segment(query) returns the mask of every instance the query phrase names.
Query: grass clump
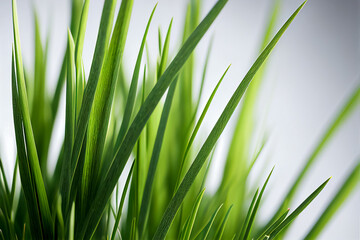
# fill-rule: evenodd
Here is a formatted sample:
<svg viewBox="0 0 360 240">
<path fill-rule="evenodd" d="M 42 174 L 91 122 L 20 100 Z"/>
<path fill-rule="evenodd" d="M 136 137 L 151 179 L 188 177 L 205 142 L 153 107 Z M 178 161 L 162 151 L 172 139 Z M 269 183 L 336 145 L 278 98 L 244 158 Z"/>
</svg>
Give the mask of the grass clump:
<svg viewBox="0 0 360 240">
<path fill-rule="evenodd" d="M 254 111 L 266 59 L 307 1 L 300 5 L 273 36 L 278 7 L 275 5 L 263 42 L 262 51 L 236 89 L 204 142 L 198 150 L 193 146 L 195 138 L 211 104 L 230 66 L 224 71 L 203 109 L 198 108 L 205 80 L 211 45 L 206 56 L 197 101 L 193 102 L 194 68 L 194 58 L 193 51 L 226 5 L 227 0 L 219 0 L 200 22 L 201 0 L 191 0 L 187 10 L 181 47 L 171 60 L 169 52 L 172 24 L 171 20 L 164 40 L 159 30 L 159 50 L 158 61 L 154 68 L 149 60 L 143 62 L 147 34 L 157 6 L 150 12 L 129 87 L 123 73 L 123 55 L 134 0 L 122 0 L 119 12 L 115 15 L 116 0 L 105 0 L 89 76 L 85 76 L 82 55 L 90 0 L 73 0 L 71 22 L 68 32 L 68 42 L 55 92 L 47 92 L 45 74 L 46 70 L 47 48 L 41 41 L 39 23 L 35 17 L 35 74 L 33 80 L 25 73 L 22 59 L 16 0 L 12 0 L 14 41 L 12 55 L 12 80 L 13 115 L 17 150 L 17 156 L 11 185 L 7 182 L 1 160 L 0 203 L 0 235 L 2 239 L 229 239 L 282 239 L 288 228 L 294 220 L 322 191 L 330 179 L 324 180 L 293 212 L 287 208 L 318 155 L 337 130 L 360 102 L 360 86 L 356 89 L 326 130 L 290 189 L 267 223 L 261 225 L 256 218 L 261 208 L 261 202 L 274 169 L 270 171 L 261 189 L 253 189 L 246 184 L 249 174 L 264 146 L 266 139 L 265 135 L 254 157 L 249 154 L 250 145 L 254 137 Z M 242 98 L 241 109 L 230 145 L 220 185 L 215 194 L 207 193 L 204 186 L 217 142 Z M 305 239 L 315 239 L 359 182 L 359 163 L 351 173 L 307 235 Z M 49 146 L 63 88 L 65 92 L 65 135 L 54 173 L 49 175 L 47 168 Z M 122 175 L 127 176 L 123 190 L 119 189 L 119 179 Z M 20 175 L 21 187 L 18 195 L 16 190 L 17 171 Z M 131 165 L 130 171 L 126 171 L 125 165 Z"/>
</svg>

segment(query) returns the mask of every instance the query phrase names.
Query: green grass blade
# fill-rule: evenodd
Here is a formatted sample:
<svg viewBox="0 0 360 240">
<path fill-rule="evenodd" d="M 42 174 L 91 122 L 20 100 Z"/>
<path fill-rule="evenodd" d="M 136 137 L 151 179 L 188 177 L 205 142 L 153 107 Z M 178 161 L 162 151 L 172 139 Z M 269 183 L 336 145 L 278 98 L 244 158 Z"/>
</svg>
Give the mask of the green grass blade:
<svg viewBox="0 0 360 240">
<path fill-rule="evenodd" d="M 161 53 L 161 58 L 158 69 L 157 73 L 157 77 L 160 78 L 160 77 L 163 73 L 165 70 L 167 62 L 169 49 L 170 43 L 170 36 L 173 20 L 174 19 L 171 19 L 166 36 L 164 43 L 163 49 Z"/>
<path fill-rule="evenodd" d="M 336 212 L 348 198 L 351 193 L 356 189 L 360 182 L 360 162 L 359 162 L 350 173 L 347 178 L 341 186 L 336 194 L 326 208 L 322 213 L 318 219 L 304 239 L 317 239 L 318 235 L 319 235 L 326 225 L 331 220 L 333 216 Z"/>
<path fill-rule="evenodd" d="M 223 204 L 221 204 L 215 211 L 212 215 L 210 219 L 203 229 L 200 232 L 195 238 L 195 240 L 206 240 L 208 236 L 212 226 L 219 211 L 222 208 Z"/>
<path fill-rule="evenodd" d="M 82 175 L 81 190 L 83 213 L 85 213 L 90 205 L 88 199 L 94 197 L 98 186 L 101 161 L 109 120 L 116 82 L 124 49 L 132 10 L 133 0 L 123 0 L 121 4 L 108 52 L 105 58 L 104 65 L 101 71 L 99 81 L 95 93 L 94 100 L 90 114 L 87 137 L 87 145 Z"/>
<path fill-rule="evenodd" d="M 227 0 L 219 0 L 209 13 L 194 31 L 179 51 L 178 53 L 162 75 L 148 96 L 131 125 L 128 132 L 125 137 L 106 175 L 100 185 L 99 190 L 88 213 L 88 220 L 82 224 L 84 224 L 84 229 L 88 225 L 91 230 L 96 224 L 104 209 L 104 199 L 109 199 L 118 179 L 122 172 L 124 167 L 141 132 L 154 109 L 164 93 L 174 79 L 176 75 L 201 39 L 227 2 Z"/>
<path fill-rule="evenodd" d="M 73 38 L 69 29 L 68 30 L 68 44 L 67 49 L 68 51 L 66 55 L 67 57 L 67 67 L 66 90 L 66 100 L 65 123 L 65 130 L 64 151 L 60 181 L 60 190 L 63 197 L 63 206 L 65 207 L 70 184 L 71 174 L 71 156 L 72 148 L 74 140 L 75 124 L 75 98 L 74 100 L 75 92 L 75 56 L 75 47 Z"/>
<path fill-rule="evenodd" d="M 305 4 L 305 1 L 291 16 L 281 28 L 257 59 L 243 79 L 229 101 L 208 137 L 199 152 L 180 185 L 176 193 L 170 202 L 165 212 L 155 235 L 155 239 L 162 239 L 164 238 L 173 219 L 177 211 L 204 163 L 228 122 L 245 91 L 256 72 L 260 67 L 276 44 L 282 35 L 298 13 Z"/>
<path fill-rule="evenodd" d="M 47 197 L 43 180 L 40 167 L 33 133 L 31 123 L 24 77 L 23 67 L 21 53 L 20 44 L 20 40 L 18 24 L 16 2 L 15 0 L 12 1 L 13 11 L 13 22 L 14 40 L 15 52 L 16 74 L 17 83 L 20 107 L 21 111 L 25 134 L 26 146 L 28 154 L 29 166 L 31 174 L 33 178 L 35 190 L 36 193 L 38 206 L 40 210 L 41 221 L 43 225 L 43 233 L 45 238 L 52 238 L 53 234 L 53 226 L 49 207 Z"/>
<path fill-rule="evenodd" d="M 70 184 L 70 197 L 68 201 L 67 200 L 66 217 L 69 214 L 72 201 L 73 201 L 80 177 L 78 173 L 75 176 L 76 168 L 81 168 L 82 163 L 78 163 L 79 158 L 85 135 L 89 118 L 92 105 L 94 98 L 95 92 L 103 63 L 105 53 L 108 46 L 116 4 L 116 0 L 105 0 L 102 13 L 95 50 L 92 62 L 89 76 L 87 84 L 85 89 L 81 107 L 80 109 L 79 116 L 77 121 L 73 149 L 71 157 L 72 171 L 72 175 Z"/>
<path fill-rule="evenodd" d="M 130 169 L 128 176 L 125 183 L 121 198 L 120 202 L 116 216 L 116 217 L 112 232 L 111 237 L 110 239 L 113 240 L 115 239 L 116 232 L 118 228 L 120 221 L 122 213 L 123 206 L 125 199 L 125 198 L 130 181 L 132 175 L 134 163 L 133 163 L 131 168 Z"/>
<path fill-rule="evenodd" d="M 180 166 L 176 184 L 175 186 L 174 193 L 175 193 L 182 177 L 182 173 L 185 162 L 185 158 L 186 159 L 190 149 L 196 136 L 198 131 L 209 108 L 212 101 L 220 85 L 231 65 L 229 65 L 221 77 L 211 94 L 207 102 L 197 123 L 192 133 L 186 148 L 184 155 L 180 164 Z"/>
<path fill-rule="evenodd" d="M 145 228 L 145 224 L 148 214 L 150 205 L 152 189 L 153 189 L 153 184 L 156 170 L 159 158 L 164 136 L 169 115 L 177 83 L 178 79 L 176 79 L 171 85 L 165 101 L 165 102 L 161 116 L 157 133 L 154 145 L 146 180 L 140 209 L 139 220 L 138 227 L 139 225 L 139 235 L 141 238 Z"/>
<path fill-rule="evenodd" d="M 205 187 L 198 195 L 194 203 L 194 204 L 193 208 L 189 217 L 189 221 L 185 228 L 183 240 L 189 240 L 190 238 L 197 214 L 198 211 L 200 206 L 201 201 L 205 191 Z"/>
<path fill-rule="evenodd" d="M 259 207 L 260 203 L 262 197 L 267 184 L 271 175 L 273 171 L 274 167 L 273 168 L 267 178 L 260 192 L 253 209 L 251 215 L 251 216 L 247 225 L 246 232 L 245 230 L 244 238 L 242 239 L 246 240 L 249 238 L 251 231 L 255 218 L 257 211 Z"/>
<path fill-rule="evenodd" d="M 258 188 L 255 193 L 253 197 L 250 205 L 246 216 L 244 222 L 238 239 L 244 239 L 245 234 L 249 221 L 251 214 L 252 213 L 254 208 L 255 202 L 257 198 L 259 190 L 259 188 Z"/>
<path fill-rule="evenodd" d="M 258 240 L 262 240 L 268 236 L 281 224 L 288 214 L 290 209 L 287 209 L 280 217 L 265 230 L 257 239 Z"/>
<path fill-rule="evenodd" d="M 300 173 L 297 176 L 294 182 L 283 200 L 276 213 L 273 217 L 273 219 L 277 217 L 292 200 L 306 174 L 310 168 L 316 160 L 318 156 L 336 132 L 342 125 L 342 124 L 350 115 L 356 108 L 356 106 L 360 106 L 360 86 L 356 86 L 355 90 L 351 96 L 347 100 L 338 113 L 334 118 L 322 136 L 306 162 Z"/>
<path fill-rule="evenodd" d="M 125 108 L 124 115 L 119 132 L 119 133 L 116 140 L 115 149 L 118 149 L 128 128 L 133 111 L 136 96 L 136 92 L 138 83 L 139 74 L 141 62 L 142 57 L 146 41 L 147 35 L 153 15 L 156 9 L 157 5 L 158 4 L 156 4 L 153 9 L 150 16 L 144 33 L 139 51 L 136 62 L 133 74 L 129 91 L 127 99 Z"/>
<path fill-rule="evenodd" d="M 227 211 L 223 219 L 220 224 L 218 229 L 215 235 L 215 238 L 213 239 L 222 239 L 222 236 L 224 232 L 228 218 L 231 210 L 233 206 L 232 204 Z"/>
<path fill-rule="evenodd" d="M 284 220 L 278 227 L 274 229 L 274 230 L 271 234 L 269 240 L 273 239 L 283 230 L 310 204 L 317 196 L 323 189 L 331 178 L 329 178 L 323 183 L 307 198 Z"/>
</svg>

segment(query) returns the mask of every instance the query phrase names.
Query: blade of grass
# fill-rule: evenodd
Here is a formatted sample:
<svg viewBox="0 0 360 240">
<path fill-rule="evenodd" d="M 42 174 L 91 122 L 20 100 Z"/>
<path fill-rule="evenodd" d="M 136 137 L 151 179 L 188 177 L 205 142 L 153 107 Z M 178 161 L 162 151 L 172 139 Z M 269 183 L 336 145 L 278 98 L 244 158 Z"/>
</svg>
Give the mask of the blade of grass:
<svg viewBox="0 0 360 240">
<path fill-rule="evenodd" d="M 150 93 L 136 116 L 129 129 L 110 167 L 100 186 L 97 194 L 88 213 L 87 221 L 83 222 L 83 232 L 87 228 L 92 229 L 102 214 L 104 209 L 104 200 L 109 198 L 116 184 L 117 180 L 121 174 L 129 156 L 142 130 L 154 109 L 164 93 L 178 72 L 184 64 L 186 60 L 199 42 L 228 0 L 219 0 L 209 13 L 194 31 L 185 43 L 158 81 Z"/>
<path fill-rule="evenodd" d="M 257 239 L 257 240 L 261 240 L 265 238 L 266 236 L 270 236 L 271 233 L 281 224 L 288 214 L 290 209 L 288 208 L 281 216 L 266 229 Z"/>
<path fill-rule="evenodd" d="M 223 219 L 220 224 L 218 229 L 215 235 L 215 239 L 222 239 L 222 236 L 224 232 L 227 222 L 230 212 L 233 206 L 232 204 L 227 211 Z"/>
<path fill-rule="evenodd" d="M 163 73 L 165 70 L 167 62 L 168 55 L 170 43 L 170 36 L 173 20 L 174 19 L 171 19 L 166 36 L 164 43 L 163 49 L 161 53 L 161 58 L 159 66 L 157 72 L 157 77 L 160 78 L 160 77 Z"/>
<path fill-rule="evenodd" d="M 210 219 L 203 229 L 200 232 L 195 238 L 195 240 L 206 240 L 208 236 L 212 226 L 219 211 L 222 208 L 223 204 L 221 204 L 215 211 L 212 215 Z"/>
<path fill-rule="evenodd" d="M 17 13 L 16 1 L 14 0 L 12 2 L 14 42 L 15 50 L 16 75 L 19 99 L 20 107 L 21 111 L 26 143 L 26 147 L 28 154 L 29 165 L 30 171 L 34 181 L 34 188 L 36 195 L 36 199 L 40 212 L 43 233 L 45 238 L 52 238 L 53 234 L 53 226 L 49 207 L 47 197 L 43 180 L 40 167 L 33 133 L 31 123 L 29 110 L 26 90 L 24 76 L 23 68 L 20 45 L 20 40 L 18 24 Z"/>
<path fill-rule="evenodd" d="M 340 110 L 335 116 L 331 123 L 325 131 L 315 146 L 316 146 L 307 160 L 304 166 L 301 171 L 297 176 L 294 182 L 289 190 L 285 196 L 281 204 L 276 212 L 272 218 L 271 222 L 282 212 L 283 212 L 286 205 L 290 203 L 294 197 L 295 193 L 296 193 L 301 182 L 308 171 L 313 164 L 316 160 L 318 156 L 332 137 L 336 132 L 342 125 L 342 124 L 350 115 L 356 108 L 356 106 L 360 106 L 360 86 L 356 86 L 355 90 L 351 96 L 347 100 Z"/>
<path fill-rule="evenodd" d="M 239 102 L 254 75 L 270 53 L 282 35 L 306 2 L 306 0 L 290 17 L 281 28 L 264 50 L 257 59 L 243 79 L 229 101 L 208 137 L 199 152 L 187 173 L 186 174 L 177 191 L 170 202 L 164 214 L 160 224 L 154 237 L 156 239 L 163 239 L 165 236 L 176 213 L 202 166 L 221 134 L 228 122 Z"/>
<path fill-rule="evenodd" d="M 257 198 L 259 190 L 259 188 L 258 187 L 253 197 L 250 205 L 246 216 L 238 239 L 244 239 L 245 234 L 247 226 L 248 226 L 249 221 L 251 214 L 252 213 L 254 208 L 255 202 Z"/>
<path fill-rule="evenodd" d="M 323 183 L 307 198 L 284 220 L 279 226 L 274 229 L 269 238 L 269 240 L 271 240 L 273 239 L 285 228 L 305 209 L 317 196 L 323 189 L 331 178 L 332 177 L 330 177 Z"/>
<path fill-rule="evenodd" d="M 324 228 L 328 222 L 332 220 L 332 217 L 342 205 L 348 198 L 351 193 L 356 189 L 360 182 L 360 161 L 351 172 L 346 179 L 330 202 L 306 236 L 304 239 L 317 239 L 318 236 Z"/>
</svg>

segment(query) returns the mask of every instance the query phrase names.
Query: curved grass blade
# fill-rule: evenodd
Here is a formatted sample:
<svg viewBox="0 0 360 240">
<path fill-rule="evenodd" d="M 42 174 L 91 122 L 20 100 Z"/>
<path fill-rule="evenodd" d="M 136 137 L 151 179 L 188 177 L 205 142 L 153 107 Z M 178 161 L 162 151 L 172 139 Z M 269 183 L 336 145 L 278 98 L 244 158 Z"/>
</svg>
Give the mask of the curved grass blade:
<svg viewBox="0 0 360 240">
<path fill-rule="evenodd" d="M 16 1 L 14 0 L 12 2 L 13 21 L 14 41 L 15 50 L 16 76 L 19 100 L 19 102 L 24 130 L 26 143 L 26 148 L 28 155 L 28 165 L 33 181 L 34 186 L 34 190 L 36 194 L 36 200 L 39 211 L 41 218 L 43 237 L 48 238 L 52 238 L 53 234 L 53 225 L 44 184 L 39 163 L 35 142 L 31 124 L 30 116 L 27 97 L 23 68 L 21 53 L 20 42 L 17 13 Z M 26 162 L 26 159 L 21 160 Z"/>
<path fill-rule="evenodd" d="M 198 43 L 201 39 L 220 12 L 228 0 L 219 0 L 204 19 L 194 31 L 181 48 L 178 53 L 162 75 L 144 102 L 129 129 L 129 130 L 116 154 L 110 167 L 100 186 L 97 194 L 88 213 L 87 220 L 83 222 L 83 232 L 87 228 L 92 229 L 96 224 L 104 209 L 104 199 L 109 199 L 118 179 L 121 174 L 135 144 L 137 139 L 154 109 L 164 93 L 174 79 L 177 74 Z"/>
<path fill-rule="evenodd" d="M 171 85 L 167 95 L 161 116 L 157 133 L 154 145 L 149 167 L 146 180 L 142 199 L 141 204 L 139 216 L 139 221 L 138 225 L 139 229 L 139 235 L 141 238 L 145 228 L 145 224 L 148 214 L 149 210 L 154 179 L 162 145 L 168 119 L 177 83 L 177 76 L 175 80 Z"/>
<path fill-rule="evenodd" d="M 118 228 L 120 221 L 122 213 L 123 203 L 124 205 L 125 198 L 130 181 L 132 175 L 134 164 L 134 162 L 131 167 L 127 178 L 125 183 L 121 198 L 117 213 L 116 214 L 115 222 L 113 228 L 111 236 L 111 238 L 109 239 L 114 240 L 115 238 L 116 232 Z"/>
<path fill-rule="evenodd" d="M 257 198 L 259 190 L 259 188 L 258 188 L 255 193 L 252 200 L 250 205 L 246 216 L 244 222 L 238 239 L 244 239 L 245 234 L 249 221 L 251 214 L 253 211 L 255 202 Z"/>
<path fill-rule="evenodd" d="M 271 240 L 273 239 L 283 230 L 310 204 L 317 196 L 323 189 L 331 178 L 330 176 L 324 183 L 323 183 L 307 198 L 284 220 L 279 226 L 274 229 L 269 238 L 269 240 Z"/>
<path fill-rule="evenodd" d="M 251 231 L 255 218 L 256 214 L 260 204 L 261 199 L 267 184 L 272 173 L 274 169 L 274 166 L 267 178 L 259 194 L 259 197 L 258 197 L 251 214 L 251 216 L 247 225 L 246 232 L 245 230 L 244 238 L 242 239 L 246 240 L 249 238 Z"/>
<path fill-rule="evenodd" d="M 222 239 L 222 236 L 224 232 L 228 218 L 231 210 L 233 206 L 232 204 L 227 211 L 215 235 L 215 238 L 213 239 Z"/>
<path fill-rule="evenodd" d="M 153 9 L 150 16 L 144 33 L 139 51 L 136 62 L 130 87 L 126 103 L 124 114 L 119 132 L 119 133 L 116 140 L 115 149 L 118 149 L 128 128 L 133 111 L 136 96 L 136 92 L 137 88 L 141 61 L 148 32 L 152 18 L 157 6 L 157 4 L 156 4 Z"/>
<path fill-rule="evenodd" d="M 326 208 L 322 213 L 318 219 L 304 239 L 316 239 L 321 232 L 329 221 L 331 221 L 332 217 L 336 212 L 348 198 L 349 196 L 360 183 L 360 161 L 358 163 L 341 186 L 336 194 Z"/>
<path fill-rule="evenodd" d="M 208 236 L 212 226 L 219 211 L 222 208 L 223 204 L 221 204 L 215 211 L 212 215 L 210 219 L 203 229 L 200 232 L 195 238 L 195 240 L 206 240 Z"/>
<path fill-rule="evenodd" d="M 342 124 L 350 115 L 356 108 L 356 106 L 360 106 L 360 85 L 355 88 L 355 90 L 353 93 L 347 100 L 338 113 L 334 118 L 322 136 L 306 162 L 300 173 L 297 176 L 294 182 L 288 192 L 285 196 L 281 204 L 276 212 L 272 218 L 271 222 L 280 214 L 284 211 L 284 209 L 292 200 L 299 187 L 301 182 L 308 171 L 312 165 L 316 160 L 318 156 L 332 137 L 336 132 L 342 125 Z"/>
<path fill-rule="evenodd" d="M 265 230 L 257 239 L 258 240 L 262 240 L 267 237 L 265 236 L 270 236 L 271 233 L 281 224 L 288 214 L 290 209 L 288 208 L 280 217 Z"/>
<path fill-rule="evenodd" d="M 282 35 L 306 2 L 306 0 L 290 17 L 281 28 L 264 50 L 256 60 L 237 88 L 215 125 L 186 174 L 177 191 L 170 202 L 164 214 L 160 224 L 154 237 L 156 239 L 162 239 L 164 238 L 177 211 L 191 186 L 205 161 L 224 129 L 238 104 L 245 91 L 256 72 L 260 67 L 276 44 Z"/>
<path fill-rule="evenodd" d="M 68 202 L 67 200 L 66 217 L 70 212 L 71 202 L 73 201 L 79 180 L 79 174 L 76 174 L 76 169 L 84 163 L 78 163 L 78 161 L 83 143 L 93 101 L 100 73 L 103 63 L 104 57 L 108 44 L 112 27 L 112 23 L 117 0 L 105 0 L 102 13 L 95 49 L 87 85 L 86 86 L 76 126 L 75 137 L 71 158 L 72 170 L 72 175 L 70 183 L 70 193 L 65 194 L 70 196 Z"/>
<path fill-rule="evenodd" d="M 185 151 L 184 155 L 180 164 L 179 172 L 178 175 L 174 191 L 174 195 L 176 191 L 180 182 L 182 175 L 183 168 L 185 163 L 185 160 L 194 140 L 201 125 L 205 116 L 212 101 L 221 83 L 225 76 L 231 65 L 229 65 L 221 77 L 211 94 L 209 98 L 195 127 L 190 138 Z"/>
<path fill-rule="evenodd" d="M 164 43 L 163 49 L 161 53 L 161 58 L 157 73 L 157 77 L 160 78 L 160 77 L 163 73 L 165 70 L 167 62 L 169 49 L 170 43 L 170 36 L 173 20 L 174 19 L 171 19 L 166 36 Z"/>
</svg>

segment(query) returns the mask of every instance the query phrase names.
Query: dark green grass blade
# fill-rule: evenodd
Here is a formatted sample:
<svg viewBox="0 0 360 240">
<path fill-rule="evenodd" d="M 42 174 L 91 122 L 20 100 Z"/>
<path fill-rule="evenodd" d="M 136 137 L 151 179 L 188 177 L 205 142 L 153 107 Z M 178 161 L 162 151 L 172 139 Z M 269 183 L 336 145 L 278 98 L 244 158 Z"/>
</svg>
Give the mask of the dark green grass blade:
<svg viewBox="0 0 360 240">
<path fill-rule="evenodd" d="M 180 185 L 176 193 L 170 202 L 164 214 L 161 222 L 154 237 L 156 239 L 162 239 L 164 238 L 177 211 L 191 186 L 205 161 L 221 134 L 238 104 L 246 89 L 257 71 L 270 53 L 282 35 L 298 13 L 305 4 L 305 1 L 291 16 L 281 28 L 257 59 L 243 79 L 228 103 L 202 147 Z"/>
<path fill-rule="evenodd" d="M 273 168 L 267 178 L 261 190 L 254 206 L 254 208 L 252 211 L 251 216 L 247 225 L 246 232 L 245 230 L 244 238 L 242 239 L 246 240 L 249 238 L 251 231 L 255 218 L 258 209 L 260 205 L 260 202 L 267 184 L 272 173 L 274 168 Z"/>
<path fill-rule="evenodd" d="M 75 98 L 74 100 L 75 92 L 75 55 L 74 57 L 75 51 L 74 41 L 69 28 L 68 33 L 67 59 L 67 67 L 66 90 L 66 99 L 65 122 L 65 132 L 64 149 L 64 153 L 62 163 L 60 191 L 62 195 L 63 199 L 63 206 L 66 207 L 66 195 L 70 184 L 71 174 L 71 156 L 72 148 L 74 140 L 75 124 Z"/>
<path fill-rule="evenodd" d="M 212 226 L 219 211 L 222 208 L 223 204 L 221 204 L 215 211 L 212 215 L 210 219 L 203 229 L 200 232 L 195 238 L 195 240 L 206 240 L 208 236 Z"/>
<path fill-rule="evenodd" d="M 214 240 L 215 239 L 222 239 L 222 236 L 224 232 L 228 218 L 231 210 L 233 206 L 232 204 L 227 211 L 224 217 L 219 226 L 218 230 L 216 232 Z"/>
<path fill-rule="evenodd" d="M 43 180 L 40 167 L 33 133 L 31 123 L 24 77 L 23 67 L 21 53 L 19 32 L 17 14 L 16 4 L 15 0 L 12 1 L 13 11 L 13 22 L 14 40 L 15 52 L 16 74 L 20 108 L 21 109 L 22 119 L 25 135 L 27 154 L 28 152 L 28 162 L 34 185 L 36 196 L 37 206 L 40 210 L 41 221 L 43 228 L 42 227 L 43 233 L 45 238 L 52 238 L 53 234 L 53 226 L 49 207 L 47 197 Z"/>
<path fill-rule="evenodd" d="M 124 205 L 125 198 L 130 181 L 132 175 L 134 163 L 133 163 L 130 170 L 127 178 L 125 183 L 121 198 L 120 202 L 116 216 L 116 217 L 112 232 L 111 237 L 110 239 L 113 240 L 115 239 L 116 232 L 118 228 L 120 221 L 122 213 L 123 203 Z"/>
<path fill-rule="evenodd" d="M 211 94 L 206 104 L 192 133 L 186 148 L 184 155 L 180 164 L 180 166 L 176 184 L 175 186 L 174 193 L 175 193 L 181 180 L 183 168 L 185 163 L 185 159 L 186 159 L 190 149 L 196 136 L 205 116 L 216 93 L 220 85 L 231 65 L 229 65 L 221 77 Z"/>
<path fill-rule="evenodd" d="M 284 220 L 278 227 L 274 229 L 274 230 L 271 234 L 269 240 L 273 239 L 283 230 L 310 204 L 317 196 L 323 189 L 331 178 L 329 178 L 323 183 L 307 198 Z"/>
<path fill-rule="evenodd" d="M 96 193 L 99 180 L 99 176 L 101 165 L 101 161 L 109 120 L 116 82 L 123 54 L 132 10 L 133 0 L 123 0 L 121 4 L 112 36 L 108 51 L 105 58 L 103 67 L 101 71 L 95 94 L 88 125 L 87 138 L 87 144 L 84 164 L 83 168 L 81 186 L 82 212 L 84 215 L 90 205 L 89 198 L 92 199 Z"/>
<path fill-rule="evenodd" d="M 99 190 L 88 213 L 87 221 L 83 223 L 83 232 L 88 225 L 91 230 L 95 226 L 104 209 L 104 199 L 109 199 L 118 179 L 122 172 L 125 165 L 140 134 L 151 114 L 176 75 L 201 39 L 227 2 L 227 0 L 219 0 L 202 22 L 201 22 L 181 48 L 176 56 L 162 75 L 148 96 L 131 125 L 111 165 L 109 170 L 100 185 Z"/>
<path fill-rule="evenodd" d="M 326 208 L 322 213 L 318 219 L 304 239 L 316 239 L 321 232 L 329 221 L 331 221 L 332 217 L 348 198 L 351 193 L 356 189 L 360 182 L 360 161 L 358 163 L 341 186 L 336 194 Z"/>
<path fill-rule="evenodd" d="M 352 94 L 342 107 L 322 136 L 306 162 L 300 173 L 297 176 L 293 184 L 286 195 L 273 218 L 274 219 L 283 211 L 287 204 L 289 204 L 292 200 L 307 172 L 316 160 L 318 156 L 325 147 L 329 142 L 338 129 L 342 126 L 343 123 L 350 115 L 356 108 L 356 107 L 360 105 L 360 86 L 357 86 Z"/>
<path fill-rule="evenodd" d="M 119 133 L 116 140 L 115 149 L 118 149 L 128 128 L 133 111 L 134 107 L 135 100 L 139 74 L 141 62 L 142 57 L 144 48 L 146 41 L 147 35 L 153 15 L 157 6 L 157 4 L 156 4 L 153 9 L 149 18 L 144 35 L 143 36 L 136 62 L 129 91 L 126 103 L 124 114 L 119 132 Z"/>
<path fill-rule="evenodd" d="M 169 116 L 170 110 L 175 92 L 178 76 L 175 80 L 171 85 L 167 95 L 161 116 L 152 154 L 149 167 L 145 184 L 144 191 L 141 203 L 138 226 L 139 228 L 139 234 L 141 238 L 145 228 L 145 224 L 149 211 L 154 179 L 158 162 L 165 132 L 168 118 Z"/>
<path fill-rule="evenodd" d="M 4 187 L 4 188 L 6 195 L 10 196 L 10 191 L 8 183 L 6 177 L 2 161 L 1 156 L 0 158 L 0 169 L 3 183 Z"/>
<path fill-rule="evenodd" d="M 196 216 L 200 206 L 201 201 L 205 191 L 205 187 L 198 195 L 194 203 L 194 205 L 188 220 L 188 224 L 186 226 L 184 233 L 184 240 L 189 240 L 191 235 L 192 231 L 195 221 Z"/>
<path fill-rule="evenodd" d="M 88 82 L 85 89 L 82 103 L 79 115 L 77 122 L 77 125 L 72 154 L 71 157 L 72 171 L 72 175 L 70 189 L 70 198 L 67 203 L 66 217 L 69 212 L 71 204 L 69 203 L 73 201 L 75 195 L 75 191 L 77 187 L 77 182 L 78 184 L 80 175 L 74 175 L 76 171 L 75 170 L 78 166 L 83 164 L 78 164 L 78 161 L 83 143 L 93 101 L 97 84 L 102 66 L 105 53 L 107 48 L 110 35 L 112 27 L 112 23 L 116 4 L 116 0 L 105 0 L 101 18 L 95 50 L 91 66 Z"/>
<path fill-rule="evenodd" d="M 280 217 L 265 230 L 257 239 L 258 240 L 263 240 L 265 238 L 266 240 L 266 236 L 268 236 L 281 224 L 288 214 L 290 209 L 287 209 Z"/>
<path fill-rule="evenodd" d="M 257 199 L 259 188 L 258 188 L 255 193 L 253 197 L 250 205 L 246 216 L 244 222 L 238 239 L 244 239 L 245 234 L 247 226 L 248 226 L 249 220 L 255 204 L 256 199 Z"/>
</svg>

